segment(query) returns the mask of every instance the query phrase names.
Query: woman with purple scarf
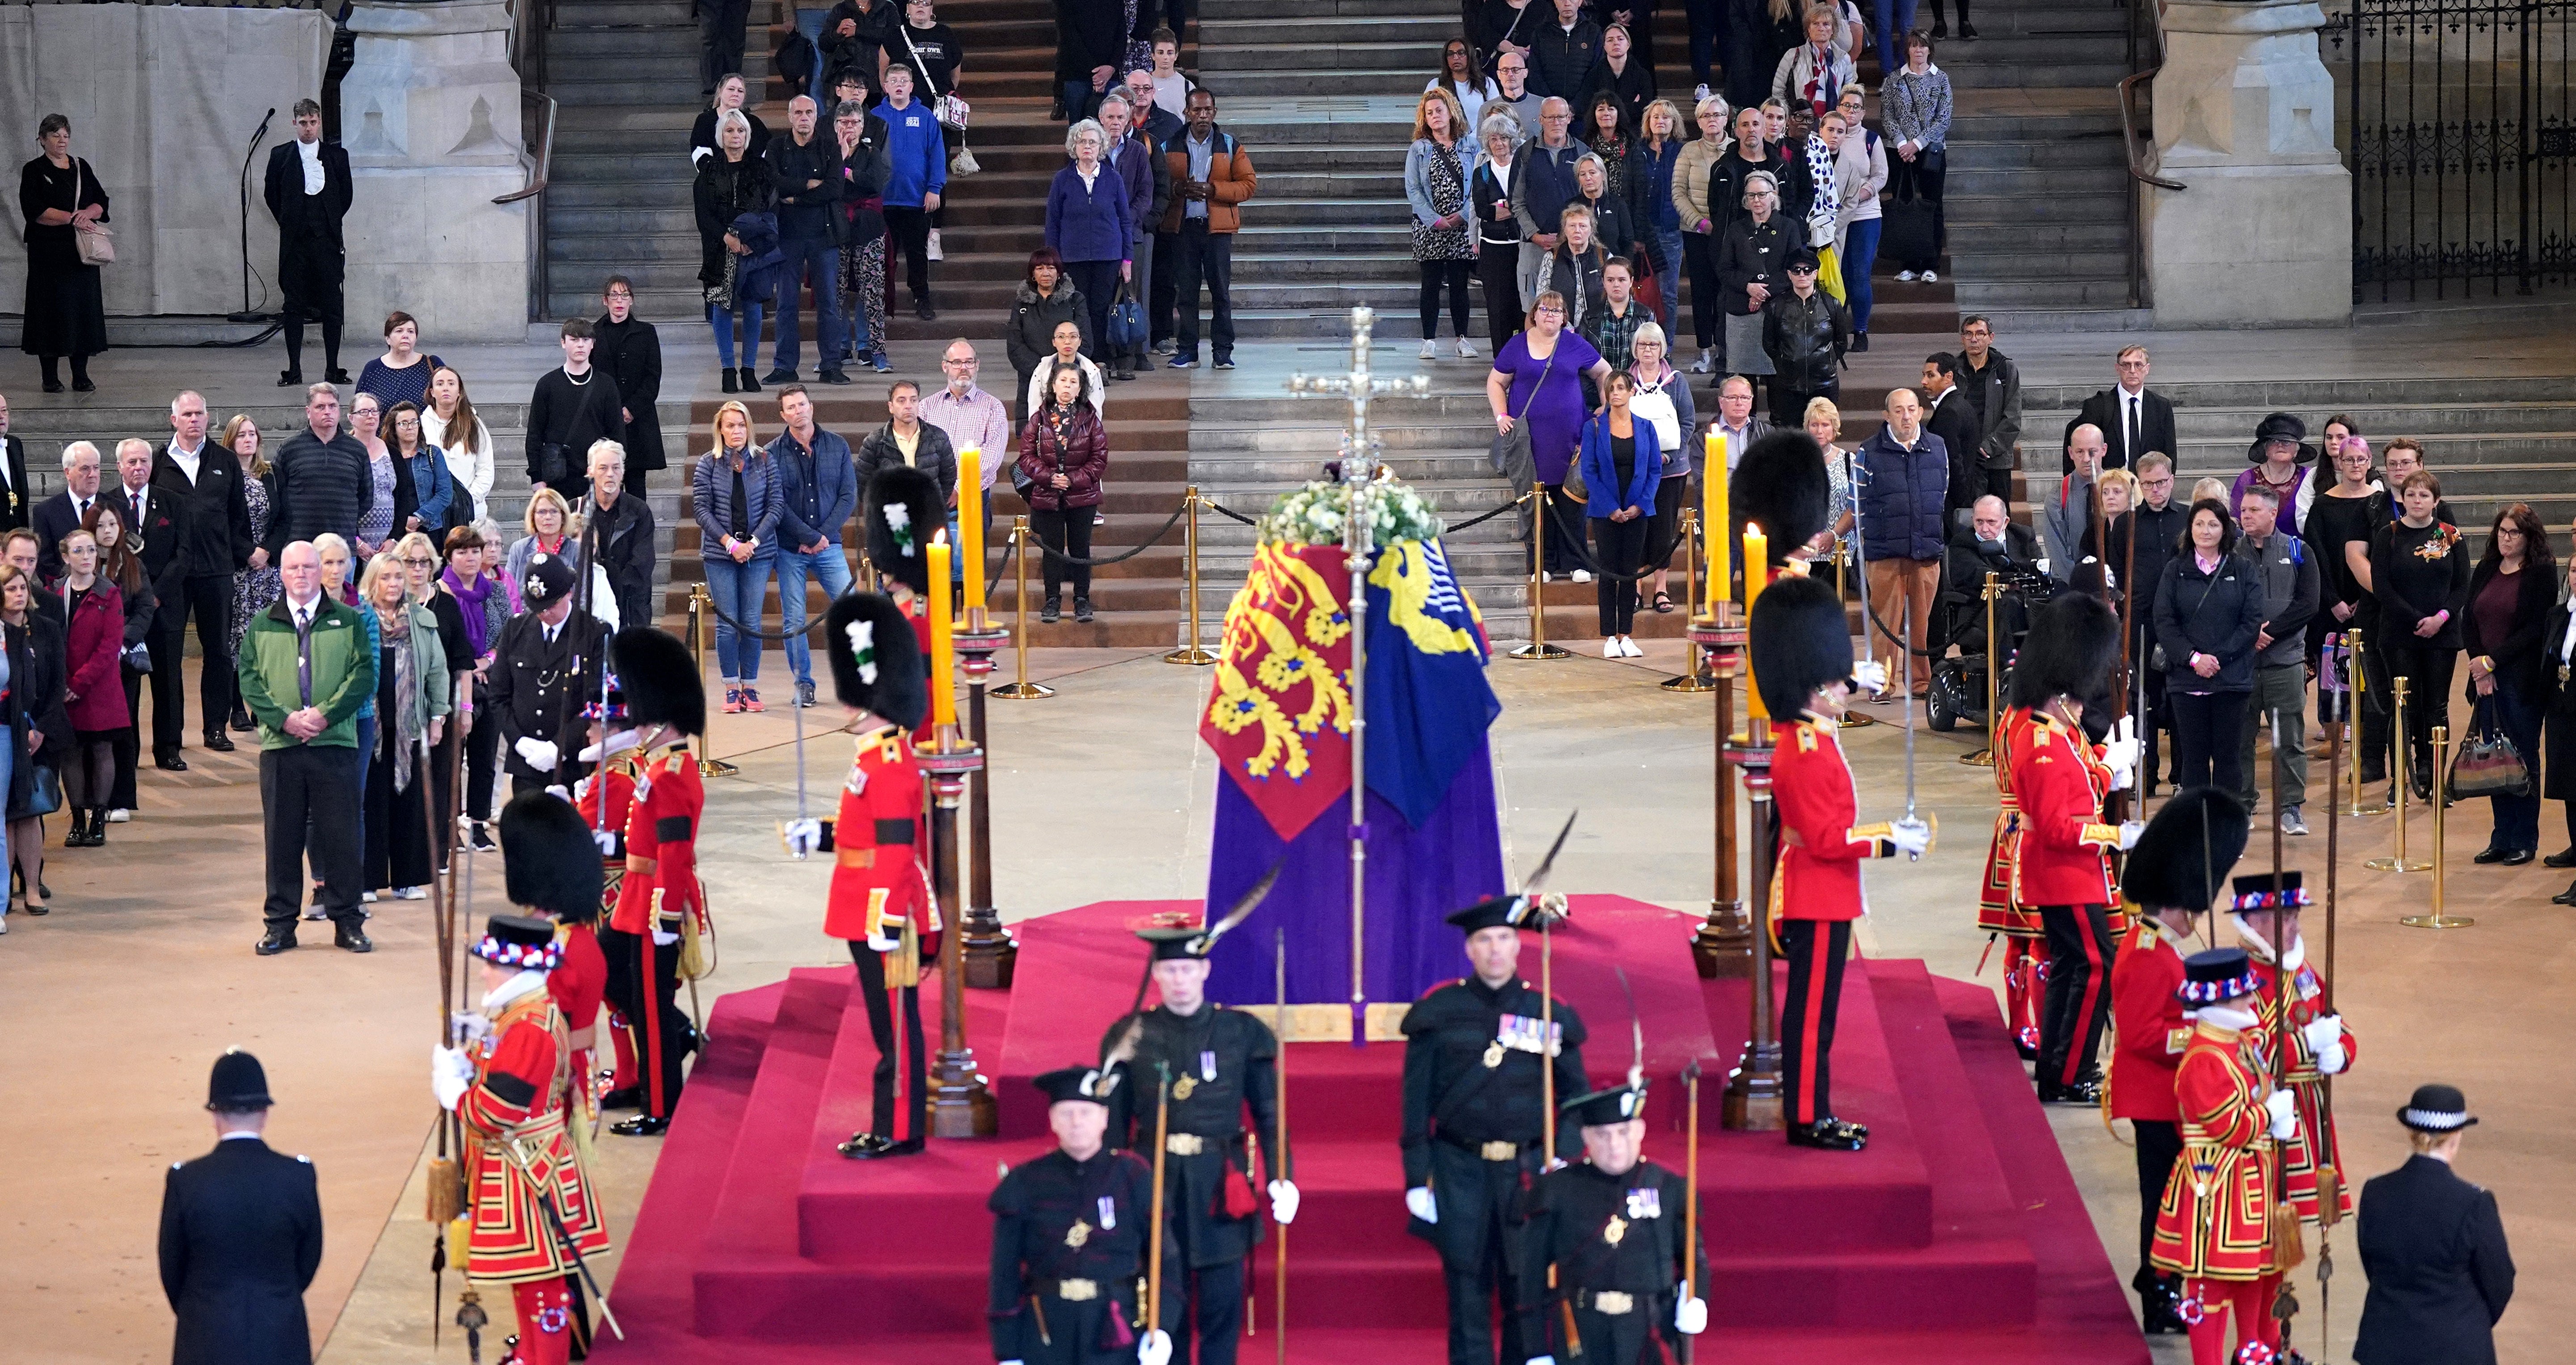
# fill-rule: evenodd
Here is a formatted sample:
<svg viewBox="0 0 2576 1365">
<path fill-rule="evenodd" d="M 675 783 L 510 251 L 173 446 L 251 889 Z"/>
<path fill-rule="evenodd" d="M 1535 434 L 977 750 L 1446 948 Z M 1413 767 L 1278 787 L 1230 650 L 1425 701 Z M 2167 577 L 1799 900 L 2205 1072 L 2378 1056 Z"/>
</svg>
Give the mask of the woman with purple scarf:
<svg viewBox="0 0 2576 1365">
<path fill-rule="evenodd" d="M 503 626 L 520 610 L 515 588 L 486 562 L 495 556 L 480 532 L 471 525 L 451 529 L 444 544 L 446 567 L 437 578 L 438 595 L 454 603 L 453 613 L 434 603 L 449 661 L 470 661 L 473 676 L 470 688 L 459 686 L 455 702 L 456 724 L 449 730 L 451 746 L 461 734 L 465 747 L 466 789 L 462 808 L 471 821 L 474 847 L 488 852 L 498 848 L 489 826 L 496 781 L 500 726 L 479 716 L 488 698 L 489 673 Z M 453 761 L 442 759 L 438 771 L 440 809 L 450 805 L 446 789 Z"/>
</svg>

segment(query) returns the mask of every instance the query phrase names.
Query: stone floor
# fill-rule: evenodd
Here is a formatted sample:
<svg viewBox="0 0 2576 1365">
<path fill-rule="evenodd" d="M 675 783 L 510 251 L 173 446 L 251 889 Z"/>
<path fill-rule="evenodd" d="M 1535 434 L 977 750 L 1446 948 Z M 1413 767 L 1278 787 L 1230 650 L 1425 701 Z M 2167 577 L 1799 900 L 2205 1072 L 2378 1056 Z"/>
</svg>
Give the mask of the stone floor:
<svg viewBox="0 0 2576 1365">
<path fill-rule="evenodd" d="M 25 1358 L 84 1365 L 159 1359 L 169 1338 L 150 1256 L 161 1164 L 200 1152 L 209 1138 L 198 1105 L 205 1063 L 228 1042 L 262 1054 L 277 1092 L 276 1143 L 316 1159 L 330 1232 L 322 1274 L 308 1299 L 325 1365 L 387 1365 L 431 1359 L 420 1172 L 431 1107 L 420 1075 L 435 1009 L 428 927 L 416 904 L 378 905 L 376 954 L 354 959 L 315 945 L 278 960 L 253 958 L 259 834 L 253 761 L 190 750 L 190 774 L 145 776 L 143 812 L 102 850 L 55 854 L 49 877 L 59 909 L 43 920 L 11 915 L 0 962 L 16 961 L 0 1018 L 17 1060 L 0 1140 L 25 1155 L 0 1180 L 9 1236 L 0 1245 L 0 1310 Z M 2355 1172 L 2393 1167 L 2403 1144 L 2388 1115 L 2420 1080 L 2461 1083 L 2486 1121 L 2472 1136 L 2462 1170 L 2499 1190 L 2525 1278 L 2503 1334 L 2507 1360 L 2576 1328 L 2566 1271 L 2576 1254 L 2576 1174 L 2563 1140 L 2576 1070 L 2552 1041 L 2576 1026 L 2554 873 L 2470 867 L 2486 813 L 2473 802 L 2451 812 L 2449 904 L 2479 925 L 2437 935 L 2395 925 L 2429 899 L 2431 879 L 2361 871 L 2389 838 L 2388 818 L 2344 822 L 2341 1003 L 2363 1041 L 2359 1068 L 2339 1090 Z M 1207 676 L 1138 652 L 1062 652 L 1036 656 L 1031 671 L 1060 690 L 1049 700 L 992 704 L 997 896 L 1012 920 L 1110 897 L 1193 896 L 1200 888 L 1215 771 L 1191 732 Z M 1646 660 L 1494 664 L 1506 709 L 1493 734 L 1512 864 L 1525 867 L 1570 807 L 1585 812 L 1560 866 L 1557 885 L 1696 908 L 1709 894 L 1709 702 L 1652 686 L 1681 665 L 1676 646 L 1651 642 Z M 702 1000 L 840 957 L 816 926 L 824 869 L 779 858 L 774 823 L 797 812 L 792 712 L 716 720 L 713 749 L 742 763 L 742 776 L 713 782 L 702 850 L 721 926 L 721 964 Z M 1945 834 L 1923 865 L 1874 865 L 1860 952 L 1926 958 L 1937 973 L 1970 977 L 1984 944 L 1968 927 L 1992 803 L 1989 772 L 1957 763 L 1966 735 L 1918 737 L 1917 791 Z M 2089 1110 L 2052 1113 L 2090 1208 L 2123 1275 L 2134 1253 L 2130 1155 Z M 1897 815 L 1903 803 L 1903 731 L 1892 723 L 1849 733 L 1868 817 Z M 629 1225 L 657 1144 L 607 1138 L 599 1177 L 617 1231 Z M 2333 1339 L 2348 1349 L 2363 1285 L 2349 1227 L 2339 1232 Z M 806 777 L 818 803 L 841 763 L 837 742 L 815 738 Z M 2325 824 L 2289 846 L 2290 862 L 2321 878 Z M 499 905 L 496 866 L 476 873 L 476 904 Z M 2301 1340 L 2313 1344 L 2318 1300 L 2305 1283 Z M 452 1327 L 435 1358 L 464 1359 Z"/>
</svg>

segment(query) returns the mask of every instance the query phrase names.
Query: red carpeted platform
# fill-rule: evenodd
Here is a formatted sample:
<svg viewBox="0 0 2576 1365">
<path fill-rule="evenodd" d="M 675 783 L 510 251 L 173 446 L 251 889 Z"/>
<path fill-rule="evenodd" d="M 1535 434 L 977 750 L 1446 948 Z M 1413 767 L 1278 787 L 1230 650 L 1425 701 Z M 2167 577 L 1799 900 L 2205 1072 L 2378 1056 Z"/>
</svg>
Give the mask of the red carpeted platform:
<svg viewBox="0 0 2576 1365">
<path fill-rule="evenodd" d="M 1624 967 L 1646 1027 L 1651 1156 L 1679 1169 L 1683 1156 L 1681 1068 L 1703 1059 L 1702 1218 L 1712 1255 L 1711 1324 L 1702 1359 L 1992 1361 L 2142 1365 L 2148 1355 L 1989 991 L 1931 977 L 1917 960 L 1856 963 L 1848 973 L 1834 1079 L 1839 1112 L 1873 1129 L 1864 1153 L 1820 1153 L 1718 1128 L 1718 1091 L 1746 1033 L 1748 985 L 1699 981 L 1687 952 L 1692 918 L 1618 897 L 1588 896 L 1556 939 L 1556 986 L 1591 1028 L 1585 1061 L 1596 1080 L 1613 1081 L 1629 1064 L 1628 1012 L 1613 970 Z M 1044 1111 L 1027 1077 L 1088 1058 L 1129 997 L 1143 958 L 1125 926 L 1174 902 L 1105 902 L 1026 923 L 1015 991 L 968 993 L 970 1038 L 1001 1102 L 1002 1138 L 937 1144 L 921 1159 L 849 1163 L 833 1147 L 864 1121 L 873 1051 L 848 969 L 797 971 L 785 983 L 724 996 L 619 1268 L 613 1298 L 629 1339 L 597 1346 L 600 1360 L 678 1365 L 717 1361 L 947 1363 L 989 1361 L 983 1314 L 990 1227 L 982 1205 L 1003 1165 L 1046 1150 Z M 1294 1044 L 1288 1051 L 1290 1113 L 1304 1207 L 1291 1235 L 1290 1356 L 1316 1364 L 1440 1359 L 1443 1294 L 1435 1255 L 1404 1232 L 1399 1151 L 1401 1045 Z M 1269 1249 L 1260 1254 L 1256 1324 L 1265 1338 L 1274 1326 Z M 1521 964 L 1536 979 L 1536 942 Z"/>
</svg>

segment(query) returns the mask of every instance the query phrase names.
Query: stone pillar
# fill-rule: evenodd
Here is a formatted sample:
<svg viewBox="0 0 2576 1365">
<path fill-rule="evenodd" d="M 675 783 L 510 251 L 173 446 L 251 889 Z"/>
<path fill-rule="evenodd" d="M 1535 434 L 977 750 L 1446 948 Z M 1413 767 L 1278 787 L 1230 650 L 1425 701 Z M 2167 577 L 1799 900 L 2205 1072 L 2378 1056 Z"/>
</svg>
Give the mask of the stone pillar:
<svg viewBox="0 0 2576 1365">
<path fill-rule="evenodd" d="M 423 350 L 464 341 L 520 341 L 527 335 L 533 199 L 499 207 L 492 199 L 522 189 L 529 173 L 521 128 L 521 83 L 508 58 L 513 19 L 502 0 L 358 0 L 347 22 L 356 38 L 354 64 L 341 83 L 341 129 L 354 174 L 354 204 L 344 223 L 347 252 L 346 305 L 350 354 L 364 358 L 389 310 L 399 308 L 419 319 Z"/>
<path fill-rule="evenodd" d="M 2140 185 L 2143 245 L 2158 327 L 2230 327 L 2347 325 L 2351 318 L 2352 272 L 2350 238 L 2343 225 L 2351 183 L 2335 144 L 2334 83 L 2320 56 L 2318 34 L 2325 17 L 2314 0 L 2167 0 L 2162 19 L 2166 60 L 2154 83 L 2154 173 L 2188 186 L 2180 191 Z"/>
</svg>

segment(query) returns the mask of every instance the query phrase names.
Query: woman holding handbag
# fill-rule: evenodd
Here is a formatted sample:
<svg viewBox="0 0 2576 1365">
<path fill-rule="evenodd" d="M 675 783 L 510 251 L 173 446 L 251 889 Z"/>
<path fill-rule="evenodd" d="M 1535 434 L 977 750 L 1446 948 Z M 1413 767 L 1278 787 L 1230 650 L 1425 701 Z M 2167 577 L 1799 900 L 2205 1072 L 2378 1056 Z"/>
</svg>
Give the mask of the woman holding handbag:
<svg viewBox="0 0 2576 1365">
<path fill-rule="evenodd" d="M 1488 375 L 1486 393 L 1498 435 L 1495 451 L 1521 468 L 1502 471 L 1532 481 L 1549 495 L 1541 502 L 1543 574 L 1566 574 L 1577 582 L 1590 582 L 1591 575 L 1581 567 L 1577 549 L 1584 532 L 1581 516 L 1563 497 L 1562 488 L 1585 416 L 1584 379 L 1600 384 L 1612 371 L 1594 347 L 1566 326 L 1568 309 L 1565 296 L 1550 288 L 1533 297 L 1526 330 L 1502 346 Z"/>
<path fill-rule="evenodd" d="M 118 738 L 133 720 L 117 678 L 127 624 L 119 585 L 98 575 L 100 552 L 95 539 L 84 529 L 67 534 L 60 548 L 66 571 L 62 585 L 68 620 L 66 712 L 74 734 L 73 757 L 61 768 L 74 823 L 63 844 L 67 848 L 102 846 L 105 842 L 104 825 L 114 782 Z"/>
<path fill-rule="evenodd" d="M 35 581 L 12 565 L 0 564 L 0 636 L 5 636 L 5 701 L 0 704 L 9 732 L 0 743 L 0 768 L 6 771 L 8 849 L 11 863 L 23 879 L 26 912 L 40 916 L 49 912 L 42 876 L 43 856 L 42 816 L 60 807 L 62 793 L 53 765 L 72 751 L 72 732 L 65 708 L 65 643 L 62 631 L 33 608 Z"/>
<path fill-rule="evenodd" d="M 2543 524 L 2526 502 L 2501 509 L 2492 525 L 2488 548 L 2472 572 L 2462 627 L 2474 716 L 2464 745 L 2475 746 L 2501 733 L 2529 777 L 2531 764 L 2539 757 L 2543 710 L 2548 704 L 2551 661 L 2541 651 L 2541 640 L 2551 624 L 2557 586 L 2554 560 Z M 2540 792 L 2537 782 L 2527 782 L 2520 792 L 2493 791 L 2493 830 L 2489 844 L 2473 861 L 2518 866 L 2537 856 Z"/>
<path fill-rule="evenodd" d="M 63 392 L 57 362 L 69 355 L 74 390 L 87 393 L 96 389 L 85 368 L 88 357 L 107 349 L 99 263 L 114 260 L 106 229 L 108 200 L 101 183 L 86 161 L 71 155 L 68 117 L 58 113 L 45 115 L 38 128 L 43 154 L 22 166 L 20 195 L 27 262 L 21 350 L 41 358 L 45 393 Z"/>
</svg>

